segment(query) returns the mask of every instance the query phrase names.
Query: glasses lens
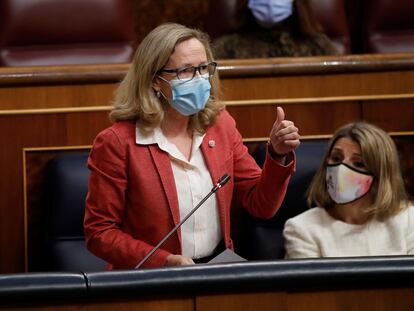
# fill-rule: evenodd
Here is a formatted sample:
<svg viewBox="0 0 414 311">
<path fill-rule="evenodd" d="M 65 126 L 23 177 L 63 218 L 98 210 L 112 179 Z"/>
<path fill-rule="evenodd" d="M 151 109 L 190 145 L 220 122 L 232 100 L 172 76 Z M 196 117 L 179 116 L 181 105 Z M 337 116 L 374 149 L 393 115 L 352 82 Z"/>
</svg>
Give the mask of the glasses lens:
<svg viewBox="0 0 414 311">
<path fill-rule="evenodd" d="M 177 71 L 177 76 L 179 80 L 186 81 L 190 80 L 194 77 L 196 68 L 192 67 L 186 67 L 188 68 L 183 68 Z"/>
<path fill-rule="evenodd" d="M 204 76 L 206 75 L 210 76 L 214 74 L 216 69 L 217 64 L 213 62 L 212 63 L 206 64 L 201 65 L 197 67 L 191 67 L 183 68 L 177 71 L 177 76 L 179 80 L 184 81 L 188 81 L 194 78 L 196 71 L 199 71 L 200 75 Z"/>
<path fill-rule="evenodd" d="M 217 64 L 214 62 L 208 64 L 208 69 L 210 76 L 214 74 L 216 69 Z"/>
<path fill-rule="evenodd" d="M 210 76 L 214 74 L 216 67 L 216 63 L 208 63 L 210 64 L 200 65 L 199 67 L 199 71 L 201 75 L 205 75 L 208 74 Z"/>
</svg>

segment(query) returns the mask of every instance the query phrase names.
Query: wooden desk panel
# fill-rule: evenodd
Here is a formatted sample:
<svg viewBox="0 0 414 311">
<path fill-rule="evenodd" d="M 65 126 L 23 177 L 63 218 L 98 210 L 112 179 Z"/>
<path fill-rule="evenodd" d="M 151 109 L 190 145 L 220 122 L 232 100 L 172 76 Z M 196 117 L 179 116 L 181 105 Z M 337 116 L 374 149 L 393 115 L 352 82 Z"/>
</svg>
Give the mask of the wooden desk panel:
<svg viewBox="0 0 414 311">
<path fill-rule="evenodd" d="M 255 311 L 259 310 L 261 311 L 272 310 L 283 311 L 294 310 L 292 309 L 288 309 L 288 294 L 282 291 L 280 292 L 268 292 L 250 293 L 250 292 L 234 294 L 210 295 L 200 295 L 195 298 L 195 303 L 196 307 L 195 310 L 200 311 L 212 311 L 210 310 L 221 311 L 233 310 L 242 311 Z M 300 310 L 306 310 L 305 308 Z"/>
<path fill-rule="evenodd" d="M 284 292 L 245 293 L 214 295 L 196 296 L 196 311 L 208 311 L 212 310 L 223 311 L 231 310 L 238 311 L 271 311 L 275 310 L 282 311 L 295 311 L 346 310 L 361 311 L 396 310 L 407 311 L 412 310 L 412 303 L 410 298 L 414 293 L 414 289 L 349 289 L 351 290 L 328 291 Z"/>
<path fill-rule="evenodd" d="M 199 311 L 222 310 L 248 311 L 253 310 L 280 310 L 284 311 L 311 310 L 411 310 L 414 291 L 412 281 L 414 274 L 414 256 L 372 256 L 374 257 L 316 258 L 286 260 L 181 266 L 155 269 L 109 271 L 89 273 L 26 274 L 2 276 L 0 280 L 0 309 L 17 310 L 21 309 L 40 310 L 112 310 L 195 310 Z"/>
<path fill-rule="evenodd" d="M 392 310 L 407 311 L 412 311 L 412 297 L 414 293 L 414 289 L 401 288 L 403 289 L 376 289 L 328 291 L 284 292 L 247 292 L 231 294 L 198 295 L 187 298 L 172 298 L 154 297 L 146 299 L 131 299 L 117 300 L 111 299 L 95 301 L 87 301 L 80 303 L 61 303 L 45 302 L 41 304 L 34 304 L 26 305 L 22 304 L 6 305 L 0 306 L 0 310 L 7 310 L 11 311 L 20 310 L 47 311 L 51 310 L 64 311 L 75 311 L 79 310 L 92 311 L 110 311 L 114 310 L 131 311 L 139 310 L 146 311 L 255 311 L 301 311 L 305 310 L 310 311 L 330 310 L 380 311 Z"/>
<path fill-rule="evenodd" d="M 159 298 L 137 299 L 134 300 L 130 299 L 111 299 L 95 301 L 85 301 L 76 303 L 72 302 L 62 303 L 45 302 L 36 304 L 31 303 L 26 305 L 22 304 L 19 304 L 0 306 L 0 310 L 16 311 L 19 310 L 44 311 L 111 311 L 115 310 L 120 311 L 137 311 L 135 310 L 144 311 L 195 311 L 193 298 L 167 298 L 157 297 Z"/>
<path fill-rule="evenodd" d="M 309 311 L 332 310 L 375 311 L 384 310 L 392 310 L 407 311 L 412 310 L 412 303 L 410 298 L 414 293 L 414 288 L 394 289 L 368 289 L 360 290 L 354 289 L 335 291 L 325 291 L 288 293 L 288 310 L 305 310 Z"/>
</svg>

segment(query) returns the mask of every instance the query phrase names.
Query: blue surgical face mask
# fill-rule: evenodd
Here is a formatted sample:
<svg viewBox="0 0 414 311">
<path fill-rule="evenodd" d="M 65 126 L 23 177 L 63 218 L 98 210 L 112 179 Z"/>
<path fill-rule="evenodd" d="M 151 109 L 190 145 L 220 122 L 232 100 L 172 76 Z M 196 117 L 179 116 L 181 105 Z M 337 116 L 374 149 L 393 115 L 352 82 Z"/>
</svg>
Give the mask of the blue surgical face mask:
<svg viewBox="0 0 414 311">
<path fill-rule="evenodd" d="M 248 6 L 256 20 L 259 25 L 265 28 L 271 28 L 287 18 L 292 14 L 293 0 L 249 0 Z"/>
<path fill-rule="evenodd" d="M 209 79 L 209 74 L 201 76 L 197 74 L 192 80 L 188 81 L 184 81 L 177 79 L 172 80 L 168 81 L 161 77 L 159 78 L 169 83 L 172 91 L 172 98 L 168 98 L 161 92 L 160 92 L 164 98 L 168 100 L 172 107 L 185 116 L 189 116 L 194 114 L 198 112 L 204 108 L 208 101 L 210 94 L 211 87 Z"/>
</svg>

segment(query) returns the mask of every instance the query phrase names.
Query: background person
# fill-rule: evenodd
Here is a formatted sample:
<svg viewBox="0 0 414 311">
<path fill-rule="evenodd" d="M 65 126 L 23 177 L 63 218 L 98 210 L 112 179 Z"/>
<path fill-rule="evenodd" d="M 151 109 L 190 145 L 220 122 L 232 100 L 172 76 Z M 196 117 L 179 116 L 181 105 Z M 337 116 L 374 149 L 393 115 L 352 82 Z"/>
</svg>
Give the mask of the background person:
<svg viewBox="0 0 414 311">
<path fill-rule="evenodd" d="M 349 124 L 339 129 L 333 136 L 327 153 L 310 186 L 308 198 L 309 204 L 314 203 L 318 206 L 286 221 L 284 231 L 286 258 L 398 255 L 414 254 L 414 208 L 407 201 L 400 169 L 397 151 L 393 141 L 387 133 L 373 125 L 361 122 Z"/>
<path fill-rule="evenodd" d="M 231 176 L 230 182 L 208 199 L 205 203 L 181 228 L 172 238 L 147 261 L 144 267 L 157 267 L 167 265 L 184 265 L 208 261 L 224 248 L 233 248 L 230 232 L 230 207 L 235 200 L 256 217 L 269 218 L 275 214 L 284 197 L 291 174 L 295 166 L 294 150 L 299 144 L 298 130 L 291 121 L 285 120 L 283 109 L 278 106 L 276 120 L 270 132 L 267 158 L 262 171 L 248 152 L 232 118 L 217 97 L 219 85 L 216 67 L 207 36 L 202 32 L 177 24 L 164 24 L 154 29 L 140 44 L 125 78 L 118 89 L 114 107 L 109 117 L 116 123 L 96 136 L 87 164 L 91 171 L 84 223 L 86 242 L 89 250 L 109 263 L 109 268 L 134 268 L 171 229 L 201 201 L 221 176 L 227 173 Z"/>
<path fill-rule="evenodd" d="M 338 52 L 330 40 L 324 33 L 322 27 L 317 20 L 313 13 L 308 0 L 249 0 L 247 5 L 252 14 L 251 22 L 246 23 L 246 26 L 237 33 L 222 36 L 214 40 L 213 45 L 216 58 L 223 59 L 258 58 L 292 56 L 338 55 Z"/>
</svg>

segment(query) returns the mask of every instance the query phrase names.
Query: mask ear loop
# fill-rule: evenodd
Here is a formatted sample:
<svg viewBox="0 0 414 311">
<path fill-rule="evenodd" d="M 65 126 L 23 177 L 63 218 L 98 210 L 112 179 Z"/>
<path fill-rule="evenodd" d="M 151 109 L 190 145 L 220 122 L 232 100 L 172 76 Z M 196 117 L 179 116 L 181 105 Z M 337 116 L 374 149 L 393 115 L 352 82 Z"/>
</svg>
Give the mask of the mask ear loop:
<svg viewBox="0 0 414 311">
<path fill-rule="evenodd" d="M 161 90 L 156 92 L 158 93 L 157 95 L 161 102 L 163 99 L 168 102 L 173 100 L 171 99 L 173 98 L 168 98 Z"/>
<path fill-rule="evenodd" d="M 173 99 L 170 99 L 166 96 L 165 95 L 161 90 L 154 90 L 156 97 L 161 101 L 159 102 L 163 102 L 162 98 L 163 100 L 164 98 L 167 102 Z M 154 74 L 152 81 L 153 80 L 156 78 L 158 78 L 167 83 L 170 87 L 171 88 L 169 81 L 157 74 Z M 172 92 L 172 89 L 171 90 Z"/>
<path fill-rule="evenodd" d="M 162 92 L 163 91 L 157 91 L 154 89 L 155 96 L 156 96 L 161 106 L 161 107 L 165 107 L 165 105 L 168 105 L 168 100 Z"/>
<path fill-rule="evenodd" d="M 157 98 L 160 99 L 161 95 L 160 96 L 160 91 L 155 89 L 153 85 L 152 88 Z M 153 84 L 154 82 L 154 81 L 157 76 L 157 74 L 154 74 L 151 80 L 152 82 Z"/>
</svg>

